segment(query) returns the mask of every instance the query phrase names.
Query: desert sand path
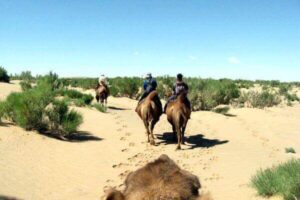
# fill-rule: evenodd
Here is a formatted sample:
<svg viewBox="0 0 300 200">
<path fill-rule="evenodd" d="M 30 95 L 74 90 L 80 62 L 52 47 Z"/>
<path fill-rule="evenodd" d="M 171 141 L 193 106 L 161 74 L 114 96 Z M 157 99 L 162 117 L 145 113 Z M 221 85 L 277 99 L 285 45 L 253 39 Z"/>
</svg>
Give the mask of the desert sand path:
<svg viewBox="0 0 300 200">
<path fill-rule="evenodd" d="M 176 146 L 171 140 L 170 127 L 164 115 L 155 128 L 157 146 L 151 146 L 146 143 L 146 137 L 143 124 L 134 111 L 136 101 L 125 98 L 110 98 L 109 99 L 109 108 L 108 113 L 101 113 L 94 109 L 88 108 L 74 108 L 83 114 L 84 122 L 80 128 L 80 135 L 71 142 L 62 141 L 31 132 L 27 132 L 12 124 L 5 122 L 0 125 L 0 195 L 14 196 L 21 199 L 36 200 L 43 199 L 56 200 L 69 199 L 90 200 L 99 199 L 103 194 L 103 190 L 111 186 L 123 187 L 122 183 L 127 174 L 162 154 L 167 154 L 181 166 L 199 176 L 204 192 L 209 191 L 215 200 L 226 200 L 239 199 L 251 200 L 262 199 L 255 195 L 255 191 L 249 186 L 251 176 L 260 168 L 268 167 L 293 157 L 299 158 L 299 154 L 290 155 L 284 152 L 284 147 L 292 147 L 300 153 L 300 104 L 293 107 L 273 108 L 264 110 L 254 109 L 231 109 L 230 117 L 210 112 L 194 112 L 187 128 L 186 141 L 182 151 L 175 151 Z M 2 100 L 10 91 L 19 91 L 19 86 L 15 84 L 0 84 L 0 91 Z"/>
</svg>

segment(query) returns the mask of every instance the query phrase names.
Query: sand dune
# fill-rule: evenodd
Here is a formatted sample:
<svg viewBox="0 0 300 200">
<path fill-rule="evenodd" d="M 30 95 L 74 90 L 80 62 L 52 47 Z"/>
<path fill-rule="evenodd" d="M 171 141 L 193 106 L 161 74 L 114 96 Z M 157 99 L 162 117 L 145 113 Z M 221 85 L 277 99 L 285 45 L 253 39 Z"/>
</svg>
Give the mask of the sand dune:
<svg viewBox="0 0 300 200">
<path fill-rule="evenodd" d="M 37 200 L 42 199 L 56 200 L 64 199 L 95 200 L 101 198 L 104 189 L 110 186 L 117 186 L 122 188 L 122 183 L 127 174 L 164 153 L 168 155 L 173 159 L 183 168 L 199 176 L 204 192 L 209 191 L 215 200 L 227 200 L 238 199 L 253 200 L 260 199 L 249 185 L 251 176 L 259 169 L 282 162 L 292 157 L 299 157 L 299 154 L 285 154 L 284 147 L 292 147 L 300 153 L 300 105 L 298 104 L 293 107 L 283 107 L 271 108 L 263 110 L 246 108 L 238 109 L 231 109 L 229 117 L 211 112 L 194 112 L 188 124 L 186 135 L 187 142 L 182 151 L 175 151 L 176 146 L 171 140 L 170 127 L 164 115 L 156 126 L 155 131 L 157 146 L 151 146 L 146 143 L 146 137 L 143 124 L 134 111 L 136 101 L 125 98 L 117 98 L 109 97 L 109 112 L 104 114 L 90 108 L 75 108 L 84 116 L 84 122 L 80 128 L 81 137 L 72 142 L 61 141 L 31 132 L 26 131 L 12 124 L 5 122 L 0 125 L 0 195 L 14 196 L 23 199 Z M 18 84 L 4 84 L 0 83 L 1 100 L 11 92 L 20 90 Z"/>
</svg>

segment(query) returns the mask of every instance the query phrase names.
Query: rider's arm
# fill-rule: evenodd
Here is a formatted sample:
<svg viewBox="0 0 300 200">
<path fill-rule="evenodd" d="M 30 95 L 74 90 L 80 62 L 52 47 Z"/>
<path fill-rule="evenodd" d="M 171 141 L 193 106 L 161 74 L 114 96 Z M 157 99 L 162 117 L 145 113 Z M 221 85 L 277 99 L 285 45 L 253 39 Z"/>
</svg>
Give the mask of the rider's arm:
<svg viewBox="0 0 300 200">
<path fill-rule="evenodd" d="M 147 81 L 144 81 L 143 86 L 144 90 L 148 89 L 147 88 L 147 84 L 148 85 Z"/>
<path fill-rule="evenodd" d="M 157 83 L 156 80 L 153 80 L 152 83 L 152 88 L 154 91 L 157 87 Z"/>
</svg>

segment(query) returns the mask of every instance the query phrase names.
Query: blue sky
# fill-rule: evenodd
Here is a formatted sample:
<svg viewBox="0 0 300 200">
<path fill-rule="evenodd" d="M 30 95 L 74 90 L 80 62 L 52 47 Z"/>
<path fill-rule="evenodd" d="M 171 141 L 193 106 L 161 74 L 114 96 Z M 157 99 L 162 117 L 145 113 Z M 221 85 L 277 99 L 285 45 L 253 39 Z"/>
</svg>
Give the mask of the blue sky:
<svg viewBox="0 0 300 200">
<path fill-rule="evenodd" d="M 142 75 L 150 71 L 155 75 L 174 75 L 178 72 L 182 72 L 185 76 L 210 77 L 214 78 L 277 79 L 287 81 L 300 81 L 300 0 L 251 0 L 247 1 L 239 0 L 151 0 L 147 1 L 137 0 L 100 0 L 96 1 L 60 0 L 28 0 L 24 1 L 8 0 L 0 0 L 0 65 L 4 66 L 10 73 L 18 73 L 24 70 L 30 70 L 35 74 L 43 74 L 52 70 L 62 76 L 88 76 L 95 77 L 103 73 L 110 76 Z"/>
</svg>

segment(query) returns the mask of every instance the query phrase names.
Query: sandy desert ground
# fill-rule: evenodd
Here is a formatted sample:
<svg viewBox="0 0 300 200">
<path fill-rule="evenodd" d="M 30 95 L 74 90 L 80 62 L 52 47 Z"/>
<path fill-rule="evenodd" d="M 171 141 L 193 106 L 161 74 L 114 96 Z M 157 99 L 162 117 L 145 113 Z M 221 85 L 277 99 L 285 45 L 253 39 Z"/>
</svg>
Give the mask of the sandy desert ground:
<svg viewBox="0 0 300 200">
<path fill-rule="evenodd" d="M 0 125 L 0 195 L 5 195 L 27 200 L 61 200 L 65 199 L 80 200 L 95 200 L 101 198 L 104 189 L 110 186 L 117 186 L 122 188 L 122 183 L 128 172 L 136 169 L 163 154 L 167 154 L 183 168 L 190 171 L 199 176 L 202 186 L 202 191 L 210 193 L 214 200 L 258 200 L 262 198 L 256 196 L 255 190 L 249 187 L 251 177 L 259 169 L 274 165 L 293 157 L 300 158 L 299 154 L 285 154 L 285 147 L 292 147 L 300 153 L 300 105 L 296 104 L 292 107 L 275 107 L 262 110 L 249 108 L 231 109 L 230 115 L 226 116 L 210 112 L 194 112 L 188 124 L 186 135 L 186 143 L 181 151 L 175 151 L 176 146 L 170 139 L 170 132 L 171 128 L 164 115 L 155 128 L 157 146 L 151 146 L 146 143 L 146 137 L 143 125 L 134 110 L 136 101 L 125 98 L 117 98 L 109 97 L 109 113 L 103 113 L 91 108 L 75 108 L 84 116 L 84 122 L 80 128 L 80 136 L 77 141 L 70 142 L 58 140 L 32 132 L 27 132 L 11 123 L 5 122 Z M 19 85 L 15 82 L 11 84 L 0 83 L 0 99 L 4 99 L 10 92 L 20 90 Z"/>
</svg>

